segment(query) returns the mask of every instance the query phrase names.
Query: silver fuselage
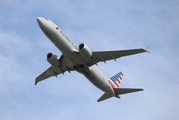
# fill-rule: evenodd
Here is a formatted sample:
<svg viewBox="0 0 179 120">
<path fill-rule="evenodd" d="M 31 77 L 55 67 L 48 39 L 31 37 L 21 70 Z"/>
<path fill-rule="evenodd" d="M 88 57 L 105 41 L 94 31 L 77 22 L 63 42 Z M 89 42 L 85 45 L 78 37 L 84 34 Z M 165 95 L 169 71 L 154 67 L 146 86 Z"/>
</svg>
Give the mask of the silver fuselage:
<svg viewBox="0 0 179 120">
<path fill-rule="evenodd" d="M 51 21 L 45 18 L 38 17 L 37 20 L 39 25 L 41 29 L 44 33 L 51 41 L 62 53 L 66 59 L 66 65 L 70 67 L 83 63 L 84 60 L 88 60 L 88 58 L 82 57 L 78 54 L 73 54 L 80 51 L 79 50 L 75 45 L 64 33 L 58 26 Z M 82 71 L 78 71 L 77 69 L 78 72 L 83 74 L 91 83 L 101 90 L 111 95 L 112 96 L 116 96 L 112 87 L 109 83 L 109 79 L 95 66 L 97 65 L 93 65 L 91 66 L 85 66 L 88 70 L 84 72 Z"/>
</svg>

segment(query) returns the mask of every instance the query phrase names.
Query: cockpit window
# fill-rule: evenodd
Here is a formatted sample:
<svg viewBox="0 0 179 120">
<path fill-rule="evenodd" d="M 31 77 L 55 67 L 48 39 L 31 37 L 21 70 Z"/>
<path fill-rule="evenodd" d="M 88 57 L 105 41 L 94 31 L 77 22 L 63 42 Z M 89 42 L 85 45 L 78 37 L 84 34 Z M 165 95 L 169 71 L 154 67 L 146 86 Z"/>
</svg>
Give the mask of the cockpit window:
<svg viewBox="0 0 179 120">
<path fill-rule="evenodd" d="M 49 20 L 47 18 L 44 19 Z"/>
</svg>

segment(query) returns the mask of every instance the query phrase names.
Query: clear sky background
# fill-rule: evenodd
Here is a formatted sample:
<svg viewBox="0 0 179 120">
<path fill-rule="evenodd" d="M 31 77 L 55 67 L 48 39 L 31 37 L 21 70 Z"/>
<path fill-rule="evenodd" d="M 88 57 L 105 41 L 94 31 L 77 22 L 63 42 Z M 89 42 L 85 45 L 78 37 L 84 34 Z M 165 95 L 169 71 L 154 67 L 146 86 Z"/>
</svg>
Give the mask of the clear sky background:
<svg viewBox="0 0 179 120">
<path fill-rule="evenodd" d="M 55 120 L 59 119 L 64 120 L 110 120 L 114 119 L 127 120 L 179 120 L 179 25 L 179 0 L 173 0 L 110 0 L 53 0 L 35 1 L 13 0 L 1 0 L 0 3 L 0 120 L 47 120 L 51 119 Z M 53 77 L 34 86 L 35 78 L 51 65 L 45 60 L 47 52 L 52 52 L 60 57 L 61 53 L 46 37 L 42 32 L 37 24 L 36 17 L 45 17 L 51 20 L 58 25 L 73 42 L 77 45 L 83 42 L 87 44 L 92 51 L 126 49 L 146 47 L 151 44 L 149 51 L 152 53 L 144 53 L 132 56 L 120 58 L 116 62 L 112 60 L 107 62 L 107 64 L 101 63 L 97 64 L 99 68 L 108 78 L 121 71 L 125 74 L 121 86 L 122 87 L 144 88 L 143 92 L 122 95 L 120 99 L 112 98 L 102 102 L 98 103 L 97 100 L 103 93 L 94 86 L 82 75 L 76 72 L 68 73 L 67 71 L 64 76 L 59 74 L 58 79 Z"/>
</svg>

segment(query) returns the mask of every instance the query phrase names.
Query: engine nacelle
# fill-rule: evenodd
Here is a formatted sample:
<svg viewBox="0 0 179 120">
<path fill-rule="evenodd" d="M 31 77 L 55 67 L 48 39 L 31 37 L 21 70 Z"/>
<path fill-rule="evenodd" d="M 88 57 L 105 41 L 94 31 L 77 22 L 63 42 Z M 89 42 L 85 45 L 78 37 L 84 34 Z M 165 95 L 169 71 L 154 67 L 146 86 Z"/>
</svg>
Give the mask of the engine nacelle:
<svg viewBox="0 0 179 120">
<path fill-rule="evenodd" d="M 46 60 L 53 66 L 57 67 L 61 64 L 60 63 L 58 59 L 57 56 L 51 53 L 48 53 L 47 56 Z"/>
<path fill-rule="evenodd" d="M 86 57 L 90 57 L 88 58 L 92 57 L 92 53 L 88 46 L 86 44 L 82 43 L 79 45 L 79 49 L 80 53 Z"/>
</svg>

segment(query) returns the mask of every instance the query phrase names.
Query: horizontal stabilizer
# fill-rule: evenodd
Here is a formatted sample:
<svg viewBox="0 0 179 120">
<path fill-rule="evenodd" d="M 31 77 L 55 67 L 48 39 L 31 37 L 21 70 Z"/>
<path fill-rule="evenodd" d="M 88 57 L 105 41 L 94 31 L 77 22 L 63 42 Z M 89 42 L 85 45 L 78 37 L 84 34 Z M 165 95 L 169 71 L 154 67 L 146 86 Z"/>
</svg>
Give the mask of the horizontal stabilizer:
<svg viewBox="0 0 179 120">
<path fill-rule="evenodd" d="M 125 94 L 133 92 L 143 91 L 143 89 L 135 88 L 114 88 L 117 94 L 118 95 Z"/>
<path fill-rule="evenodd" d="M 106 93 L 105 93 L 96 101 L 100 102 L 107 99 L 111 98 L 112 96 Z"/>
</svg>

